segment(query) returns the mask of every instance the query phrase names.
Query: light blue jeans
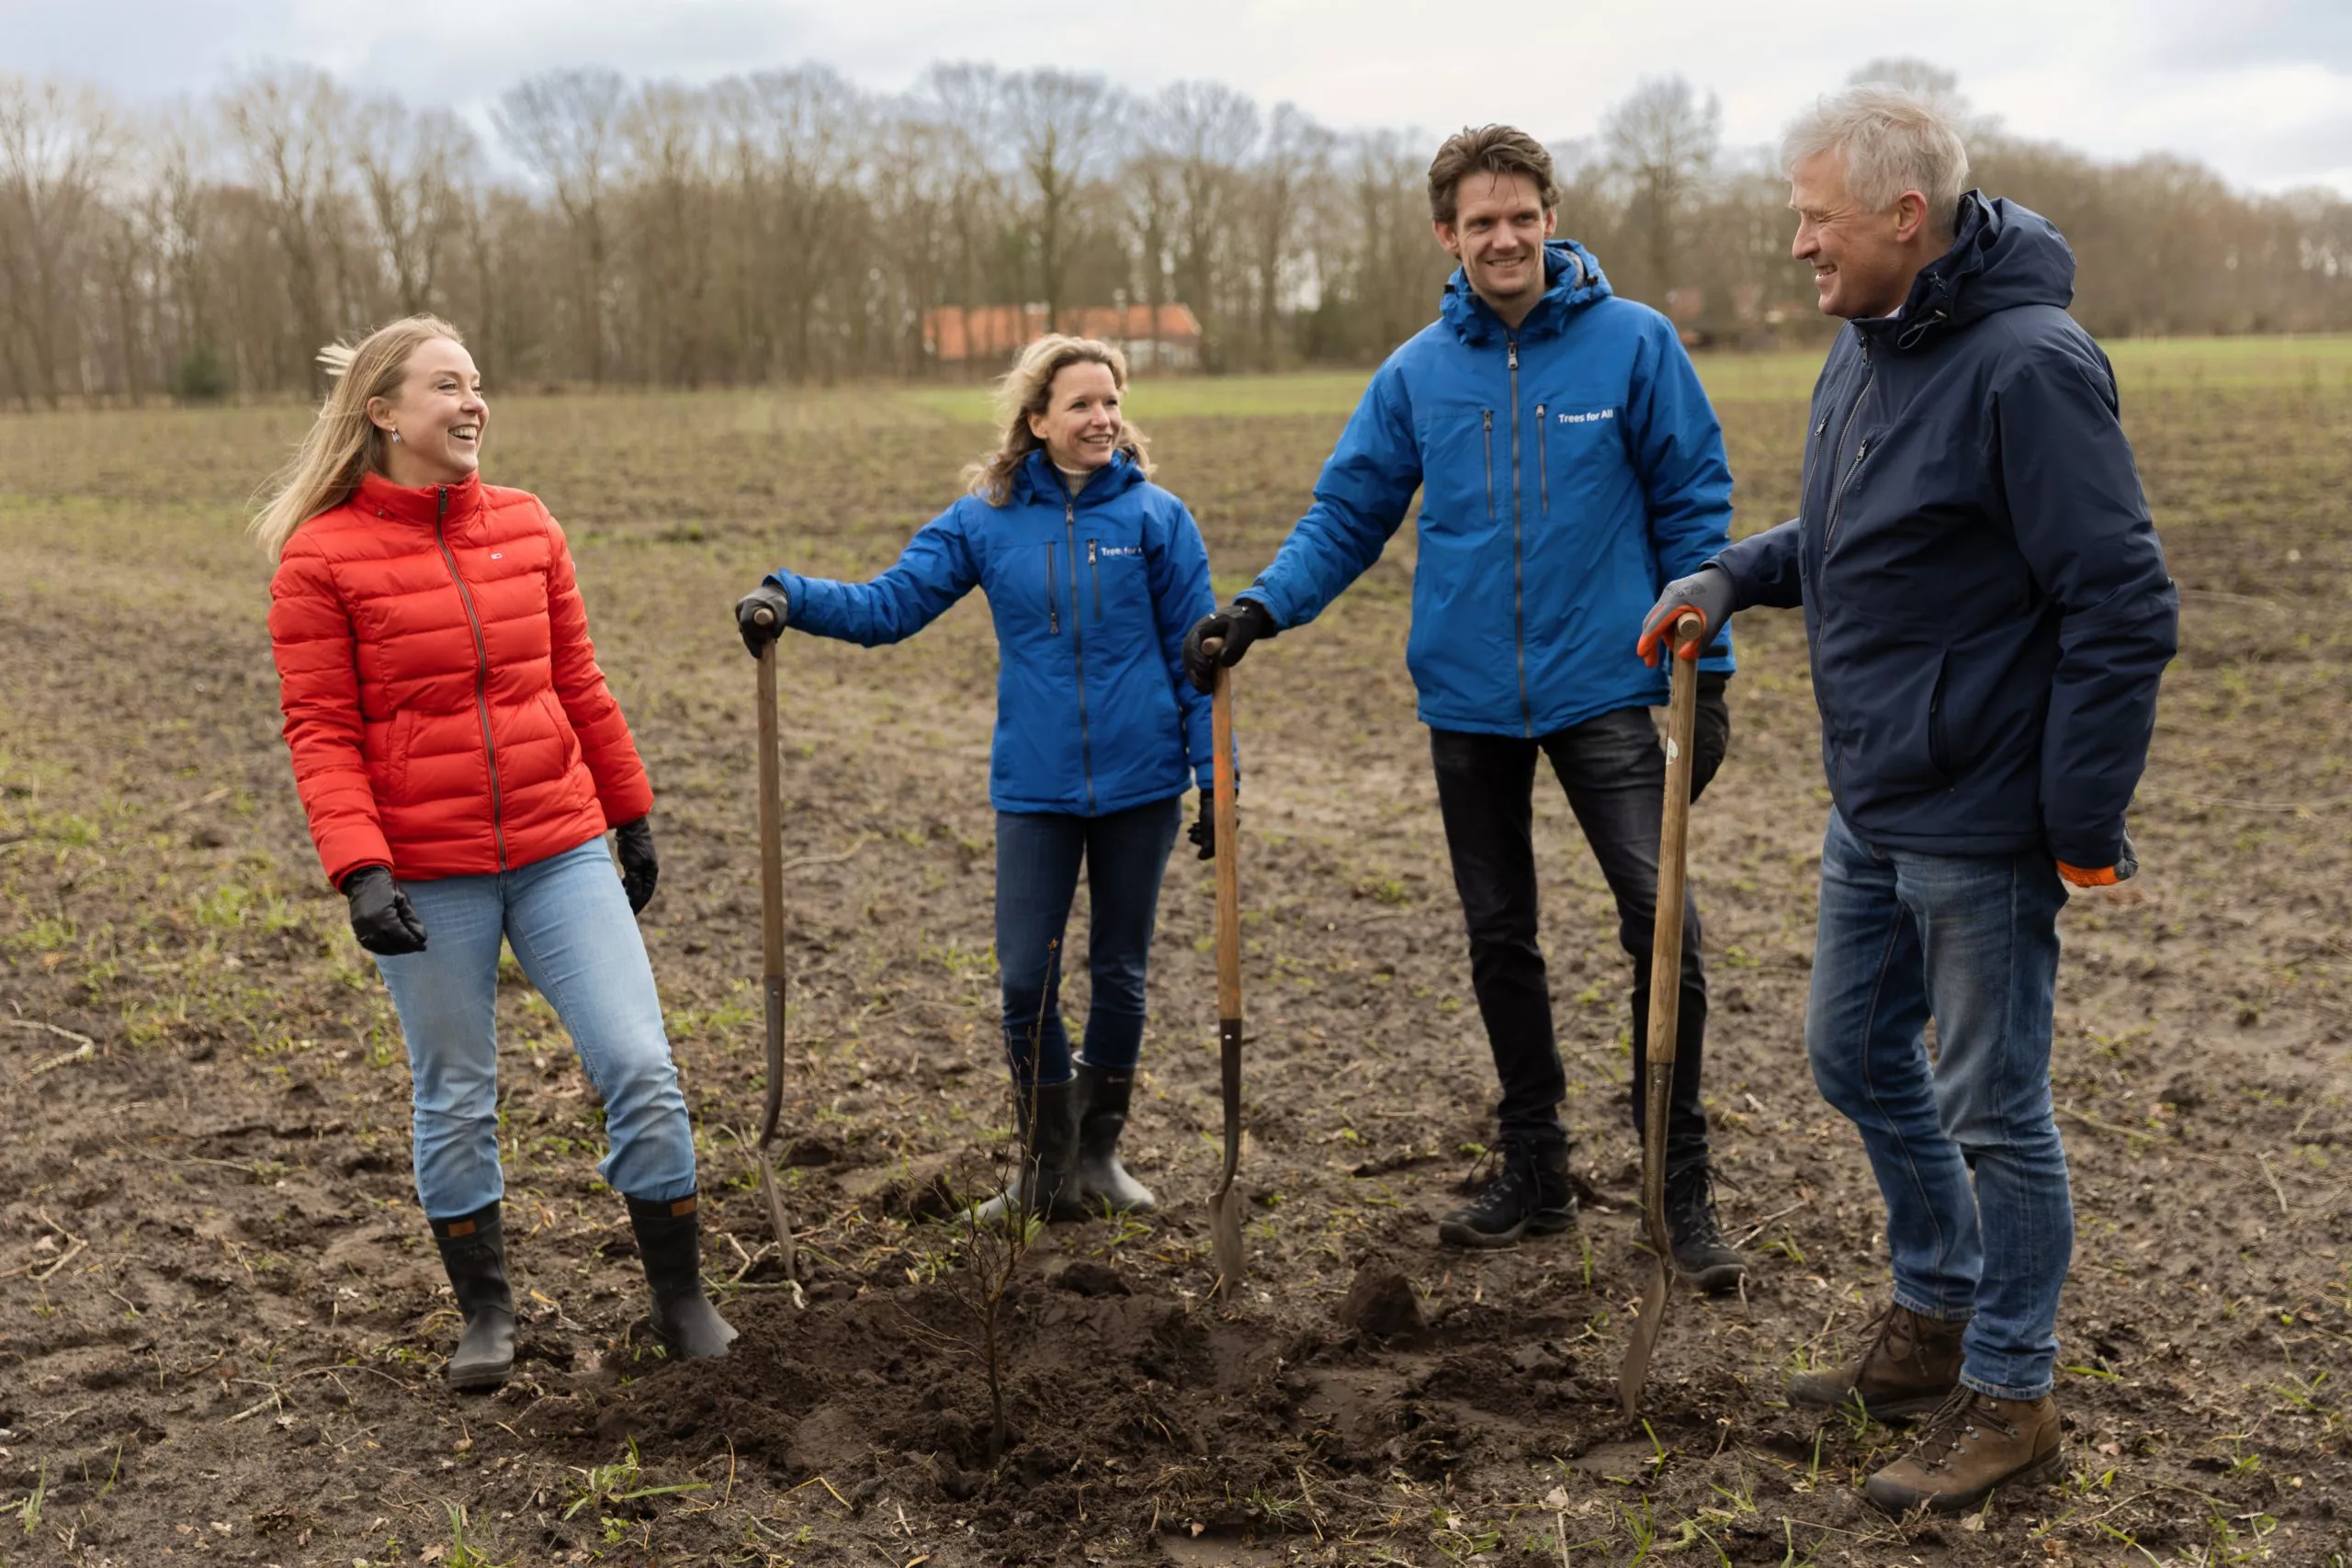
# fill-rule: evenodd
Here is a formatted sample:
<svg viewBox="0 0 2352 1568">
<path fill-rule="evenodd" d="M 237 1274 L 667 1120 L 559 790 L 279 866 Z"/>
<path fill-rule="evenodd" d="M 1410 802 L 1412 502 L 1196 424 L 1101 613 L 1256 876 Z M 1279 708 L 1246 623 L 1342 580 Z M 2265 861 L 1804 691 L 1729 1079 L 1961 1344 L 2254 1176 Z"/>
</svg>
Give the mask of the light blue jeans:
<svg viewBox="0 0 2352 1568">
<path fill-rule="evenodd" d="M 1995 1398 L 2037 1400 L 2052 1388 L 2057 1307 L 2071 1261 L 2073 1218 L 2065 1153 L 2052 1115 L 2049 1077 L 2063 885 L 2048 854 L 1943 857 L 1867 845 L 1833 811 L 1822 852 L 1819 921 L 1807 1022 L 1807 1049 L 1821 1093 L 1857 1125 L 1885 1201 L 1895 1302 L 1924 1317 L 1965 1322 L 1962 1382 Z M 1938 1044 L 1931 1062 L 1923 1032 L 1932 1016 Z"/>
<path fill-rule="evenodd" d="M 648 955 L 602 835 L 571 850 L 504 874 L 401 883 L 427 933 L 425 952 L 377 958 L 401 1019 L 413 1074 L 414 1168 L 419 1197 L 429 1219 L 449 1219 L 471 1213 L 503 1197 L 497 1139 L 495 999 L 502 938 L 510 943 L 527 977 L 554 1008 L 604 1101 L 609 1151 L 597 1169 L 607 1185 L 630 1198 L 664 1202 L 692 1194 L 696 1181 L 691 1133 Z"/>
</svg>

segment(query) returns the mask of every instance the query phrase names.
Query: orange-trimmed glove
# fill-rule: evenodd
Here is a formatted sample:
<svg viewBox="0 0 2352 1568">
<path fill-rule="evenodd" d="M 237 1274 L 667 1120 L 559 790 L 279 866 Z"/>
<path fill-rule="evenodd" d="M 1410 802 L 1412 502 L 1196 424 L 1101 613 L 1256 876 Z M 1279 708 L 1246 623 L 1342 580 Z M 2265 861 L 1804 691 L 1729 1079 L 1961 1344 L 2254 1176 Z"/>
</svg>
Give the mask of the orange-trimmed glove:
<svg viewBox="0 0 2352 1568">
<path fill-rule="evenodd" d="M 2116 864 L 2100 868 L 2086 868 L 2075 866 L 2062 861 L 2056 862 L 2056 867 L 2063 880 L 2072 886 L 2088 888 L 2116 886 L 2131 878 L 2139 870 L 2135 850 L 2127 833 Z"/>
<path fill-rule="evenodd" d="M 1690 576 L 1668 582 L 1644 624 L 1635 651 L 1648 666 L 1657 667 L 1675 620 L 1687 609 L 1700 613 L 1705 625 L 1698 637 L 1681 646 L 1681 657 L 1695 661 L 1720 633 L 1735 610 L 1735 585 L 1728 571 L 1711 563 Z"/>
</svg>

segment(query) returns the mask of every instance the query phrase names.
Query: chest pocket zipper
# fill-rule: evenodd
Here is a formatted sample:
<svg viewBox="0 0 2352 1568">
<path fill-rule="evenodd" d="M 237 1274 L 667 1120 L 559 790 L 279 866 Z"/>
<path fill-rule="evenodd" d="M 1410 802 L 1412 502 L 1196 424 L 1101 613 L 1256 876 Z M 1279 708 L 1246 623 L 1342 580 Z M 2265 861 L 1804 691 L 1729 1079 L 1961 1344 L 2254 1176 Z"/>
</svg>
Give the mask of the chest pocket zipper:
<svg viewBox="0 0 2352 1568">
<path fill-rule="evenodd" d="M 1534 410 L 1538 436 L 1539 488 L 1540 515 L 1548 517 L 1548 442 L 1547 405 L 1539 402 Z"/>
<path fill-rule="evenodd" d="M 1487 510 L 1490 520 L 1495 516 L 1494 472 L 1492 450 L 1493 413 L 1491 410 L 1482 410 L 1482 425 L 1484 435 L 1485 470 Z"/>
<path fill-rule="evenodd" d="M 1049 541 L 1046 547 L 1047 551 L 1046 572 L 1046 586 L 1048 604 L 1049 634 L 1058 636 L 1058 596 L 1056 556 L 1057 545 Z"/>
<path fill-rule="evenodd" d="M 1099 541 L 1091 537 L 1086 547 L 1093 596 L 1094 619 L 1099 625 L 1102 619 L 1099 548 Z"/>
</svg>

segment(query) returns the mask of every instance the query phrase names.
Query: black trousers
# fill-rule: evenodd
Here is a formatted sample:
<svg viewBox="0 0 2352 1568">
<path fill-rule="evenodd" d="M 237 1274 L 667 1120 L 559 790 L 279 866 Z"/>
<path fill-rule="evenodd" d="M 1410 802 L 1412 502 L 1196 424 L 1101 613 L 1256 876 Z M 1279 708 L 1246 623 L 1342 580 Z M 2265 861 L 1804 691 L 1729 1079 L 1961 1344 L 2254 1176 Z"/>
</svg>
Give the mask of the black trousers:
<svg viewBox="0 0 2352 1568">
<path fill-rule="evenodd" d="M 1497 1112 L 1502 1138 L 1563 1144 L 1566 1136 L 1557 1111 L 1566 1090 L 1538 933 L 1539 897 L 1532 831 L 1532 795 L 1537 753 L 1547 758 L 1617 903 L 1620 943 L 1633 958 L 1634 1122 L 1638 1133 L 1645 1120 L 1645 1048 L 1665 771 L 1664 750 L 1645 708 L 1622 709 L 1535 739 L 1432 729 L 1431 750 L 1448 846 L 1468 934 L 1473 983 L 1502 1090 Z M 1679 1027 L 1666 1148 L 1669 1173 L 1708 1161 L 1708 1123 L 1700 1095 L 1708 997 L 1701 958 L 1702 927 L 1696 902 L 1686 898 Z"/>
</svg>

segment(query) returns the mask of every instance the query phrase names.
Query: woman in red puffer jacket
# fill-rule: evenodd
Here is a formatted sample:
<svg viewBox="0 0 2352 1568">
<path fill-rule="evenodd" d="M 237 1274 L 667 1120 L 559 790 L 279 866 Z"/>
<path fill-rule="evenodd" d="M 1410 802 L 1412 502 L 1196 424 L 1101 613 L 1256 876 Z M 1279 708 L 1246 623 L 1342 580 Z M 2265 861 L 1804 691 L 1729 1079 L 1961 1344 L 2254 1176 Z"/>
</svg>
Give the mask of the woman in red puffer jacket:
<svg viewBox="0 0 2352 1568">
<path fill-rule="evenodd" d="M 254 530 L 278 558 L 269 623 L 296 781 L 326 874 L 349 898 L 355 935 L 376 958 L 398 1009 L 412 1066 L 416 1185 L 466 1323 L 447 1374 L 457 1387 L 496 1387 L 512 1369 L 514 1332 L 500 1215 L 494 1005 L 502 941 L 558 1012 L 605 1102 L 610 1150 L 599 1172 L 626 1200 L 652 1295 L 652 1325 L 669 1349 L 686 1356 L 722 1355 L 733 1334 L 702 1292 L 693 1142 L 650 965 L 633 915 L 652 895 L 658 870 L 648 818 L 652 793 L 626 723 L 598 669 L 563 532 L 536 496 L 481 483 L 478 456 L 488 413 L 474 363 L 448 324 L 418 315 L 322 356 L 338 379 Z M 616 880 L 602 835 L 616 824 L 623 874 Z"/>
</svg>

